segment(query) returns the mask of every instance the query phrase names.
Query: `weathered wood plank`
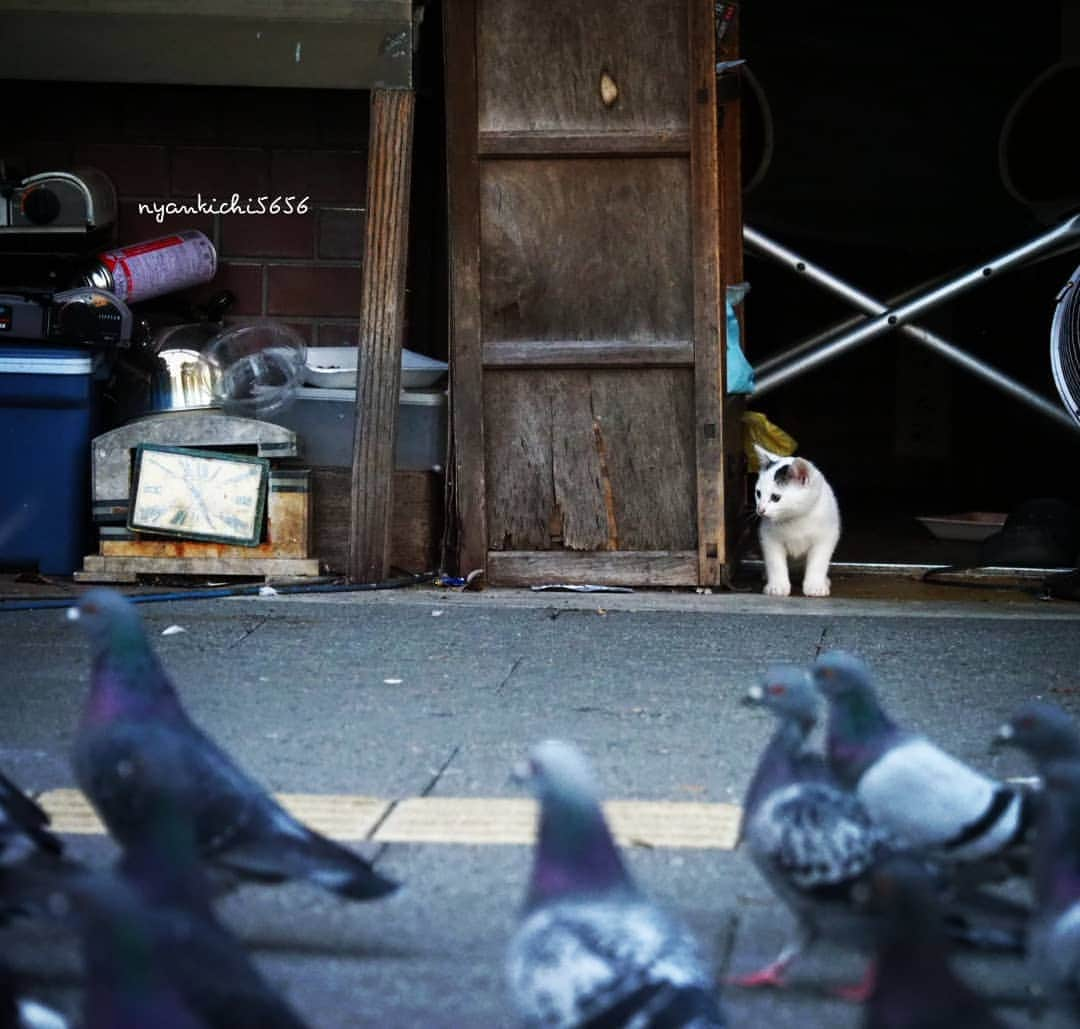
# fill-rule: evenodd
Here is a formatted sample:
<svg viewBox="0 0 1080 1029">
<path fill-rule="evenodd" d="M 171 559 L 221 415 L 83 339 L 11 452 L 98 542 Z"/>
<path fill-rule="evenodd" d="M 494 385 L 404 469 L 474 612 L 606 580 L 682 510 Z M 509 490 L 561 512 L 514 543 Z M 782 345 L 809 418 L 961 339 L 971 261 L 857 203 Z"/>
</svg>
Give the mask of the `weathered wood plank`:
<svg viewBox="0 0 1080 1029">
<path fill-rule="evenodd" d="M 393 514 L 390 533 L 390 569 L 418 573 L 439 569 L 443 527 L 443 477 L 435 472 L 401 470 L 394 473 L 393 498 Z M 351 476 L 348 469 L 317 466 L 312 470 L 313 488 L 313 542 L 311 551 L 326 574 L 344 574 L 348 568 L 348 537 L 345 529 L 349 518 Z"/>
<path fill-rule="evenodd" d="M 128 576 L 143 574 L 180 574 L 206 576 L 316 577 L 320 574 L 317 559 L 265 558 L 254 560 L 220 557 L 198 558 L 150 557 L 107 557 L 99 555 L 88 555 L 84 560 L 84 570 L 74 573 L 77 581 L 102 581 L 91 577 L 97 574 L 122 577 L 126 582 Z"/>
<path fill-rule="evenodd" d="M 488 449 L 489 535 L 492 550 L 569 549 L 683 550 L 694 546 L 694 462 L 692 437 L 692 373 L 685 369 L 652 369 L 645 373 L 628 370 L 525 372 L 502 370 L 489 372 L 485 432 Z"/>
<path fill-rule="evenodd" d="M 464 572 L 484 567 L 488 550 L 483 427 L 484 379 L 482 357 L 480 282 L 480 164 L 477 154 L 477 107 L 476 0 L 457 0 L 443 5 L 445 55 L 454 57 L 452 71 L 446 75 L 446 127 L 451 316 L 450 335 L 450 393 L 452 429 L 449 491 L 454 518 L 455 557 L 458 570 Z"/>
<path fill-rule="evenodd" d="M 504 157 L 554 156 L 569 157 L 600 156 L 688 156 L 690 147 L 688 132 L 682 128 L 645 131 L 606 131 L 602 133 L 560 131 L 487 131 L 479 133 L 479 151 L 482 157 Z"/>
<path fill-rule="evenodd" d="M 608 340 L 502 340 L 486 341 L 483 348 L 483 360 L 485 368 L 624 367 L 675 366 L 692 366 L 694 357 L 692 341 L 659 339 L 642 341 Z"/>
<path fill-rule="evenodd" d="M 411 90 L 376 90 L 372 91 L 364 256 L 361 300 L 362 312 L 351 491 L 349 576 L 355 583 L 385 579 L 389 566 L 389 544 L 403 336 L 413 122 L 415 96 Z"/>
<path fill-rule="evenodd" d="M 689 36 L 691 40 L 689 97 L 691 150 L 690 169 L 692 220 L 693 337 L 695 349 L 694 384 L 697 514 L 698 580 L 701 585 L 720 585 L 726 553 L 724 505 L 725 487 L 723 402 L 725 393 L 725 351 L 724 283 L 721 262 L 722 245 L 716 102 L 716 79 L 715 12 L 712 0 L 689 0 Z"/>
<path fill-rule="evenodd" d="M 687 128 L 686 94 L 688 78 L 687 23 L 673 13 L 671 0 L 638 0 L 632 3 L 583 3 L 579 0 L 483 0 L 479 5 L 479 126 L 482 132 L 525 129 L 563 132 L 570 129 L 601 133 L 612 129 Z M 608 103 L 600 89 L 603 75 L 608 75 Z"/>
<path fill-rule="evenodd" d="M 4 77 L 79 81 L 354 89 L 368 89 L 375 86 L 408 87 L 412 84 L 413 19 L 410 0 L 318 0 L 258 2 L 251 0 L 205 0 L 179 5 L 169 0 L 59 0 L 33 4 L 24 0 L 0 0 L 0 13 L 4 26 Z"/>
<path fill-rule="evenodd" d="M 514 586 L 565 583 L 571 584 L 626 585 L 645 587 L 684 586 L 693 585 L 697 578 L 697 555 L 695 550 L 680 552 L 660 552 L 605 551 L 596 553 L 556 551 L 542 552 L 520 552 L 492 551 L 488 556 L 488 580 L 497 585 Z M 597 596 L 597 604 L 602 607 L 602 597 Z"/>
<path fill-rule="evenodd" d="M 692 338 L 692 283 L 686 271 L 690 262 L 689 168 L 686 160 L 673 158 L 638 160 L 597 158 L 586 160 L 487 161 L 482 168 L 481 205 L 481 280 L 483 284 L 482 329 L 487 340 L 621 339 L 631 341 Z"/>
<path fill-rule="evenodd" d="M 744 281 L 741 143 L 741 71 L 728 72 L 718 87 L 719 97 L 718 163 L 719 167 L 721 262 L 724 284 L 732 284 Z M 743 396 L 727 396 L 725 400 L 725 436 L 723 448 L 726 454 L 724 502 L 725 516 L 726 562 L 734 561 L 740 526 L 740 515 L 748 497 L 745 456 L 743 451 L 741 416 L 747 405 Z M 736 6 L 717 50 L 717 61 L 733 60 L 740 56 L 740 8 Z M 743 307 L 738 307 L 735 312 L 740 322 L 742 347 L 747 350 L 747 333 Z M 729 78 L 733 88 L 719 89 Z"/>
</svg>

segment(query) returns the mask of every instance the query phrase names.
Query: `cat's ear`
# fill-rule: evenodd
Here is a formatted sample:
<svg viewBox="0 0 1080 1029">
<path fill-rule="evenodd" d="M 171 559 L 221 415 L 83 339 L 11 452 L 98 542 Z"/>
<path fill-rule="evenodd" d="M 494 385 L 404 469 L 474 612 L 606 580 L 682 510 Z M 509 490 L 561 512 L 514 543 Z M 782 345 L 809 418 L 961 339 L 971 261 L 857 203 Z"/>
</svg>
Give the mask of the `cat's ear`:
<svg viewBox="0 0 1080 1029">
<path fill-rule="evenodd" d="M 758 444 L 754 441 L 753 445 L 758 461 L 759 469 L 765 469 L 770 465 L 781 460 L 781 456 L 773 453 Z"/>
<path fill-rule="evenodd" d="M 791 464 L 788 469 L 790 480 L 800 485 L 806 485 L 810 479 L 811 473 L 811 467 L 808 462 L 800 458 L 796 458 Z"/>
</svg>

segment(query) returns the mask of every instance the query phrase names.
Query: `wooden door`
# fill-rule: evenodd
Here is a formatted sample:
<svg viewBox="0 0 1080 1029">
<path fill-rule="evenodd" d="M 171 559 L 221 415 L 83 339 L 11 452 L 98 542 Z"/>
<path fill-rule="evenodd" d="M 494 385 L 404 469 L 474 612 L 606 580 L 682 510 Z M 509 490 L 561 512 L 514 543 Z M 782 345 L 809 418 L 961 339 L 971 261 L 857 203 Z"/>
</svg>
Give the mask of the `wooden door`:
<svg viewBox="0 0 1080 1029">
<path fill-rule="evenodd" d="M 719 177 L 713 0 L 446 0 L 445 38 L 451 238 L 453 495 L 460 570 L 484 567 L 494 583 L 601 582 L 640 585 L 715 584 L 725 563 L 722 240 L 739 238 Z"/>
</svg>

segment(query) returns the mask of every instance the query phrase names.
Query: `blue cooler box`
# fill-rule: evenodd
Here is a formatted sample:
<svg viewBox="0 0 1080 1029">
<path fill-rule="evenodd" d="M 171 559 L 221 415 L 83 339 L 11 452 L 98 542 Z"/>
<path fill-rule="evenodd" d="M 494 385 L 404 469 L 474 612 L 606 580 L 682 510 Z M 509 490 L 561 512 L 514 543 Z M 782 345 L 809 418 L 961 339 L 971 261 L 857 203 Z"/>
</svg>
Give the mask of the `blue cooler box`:
<svg viewBox="0 0 1080 1029">
<path fill-rule="evenodd" d="M 81 566 L 89 536 L 89 497 L 90 443 L 97 424 L 92 355 L 85 350 L 30 346 L 0 346 L 0 569 L 35 567 L 44 574 L 70 575 Z"/>
</svg>

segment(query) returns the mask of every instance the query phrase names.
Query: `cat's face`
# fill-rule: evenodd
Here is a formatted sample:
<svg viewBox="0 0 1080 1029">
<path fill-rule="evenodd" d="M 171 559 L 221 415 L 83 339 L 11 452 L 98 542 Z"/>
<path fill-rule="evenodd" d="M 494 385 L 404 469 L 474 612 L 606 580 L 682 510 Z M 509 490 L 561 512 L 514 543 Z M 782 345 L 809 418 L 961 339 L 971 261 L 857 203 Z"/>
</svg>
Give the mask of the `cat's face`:
<svg viewBox="0 0 1080 1029">
<path fill-rule="evenodd" d="M 782 519 L 801 510 L 807 499 L 806 488 L 810 481 L 812 470 L 807 462 L 799 458 L 781 457 L 759 448 L 759 462 L 761 467 L 755 486 L 756 511 L 759 516 L 766 519 Z"/>
</svg>

